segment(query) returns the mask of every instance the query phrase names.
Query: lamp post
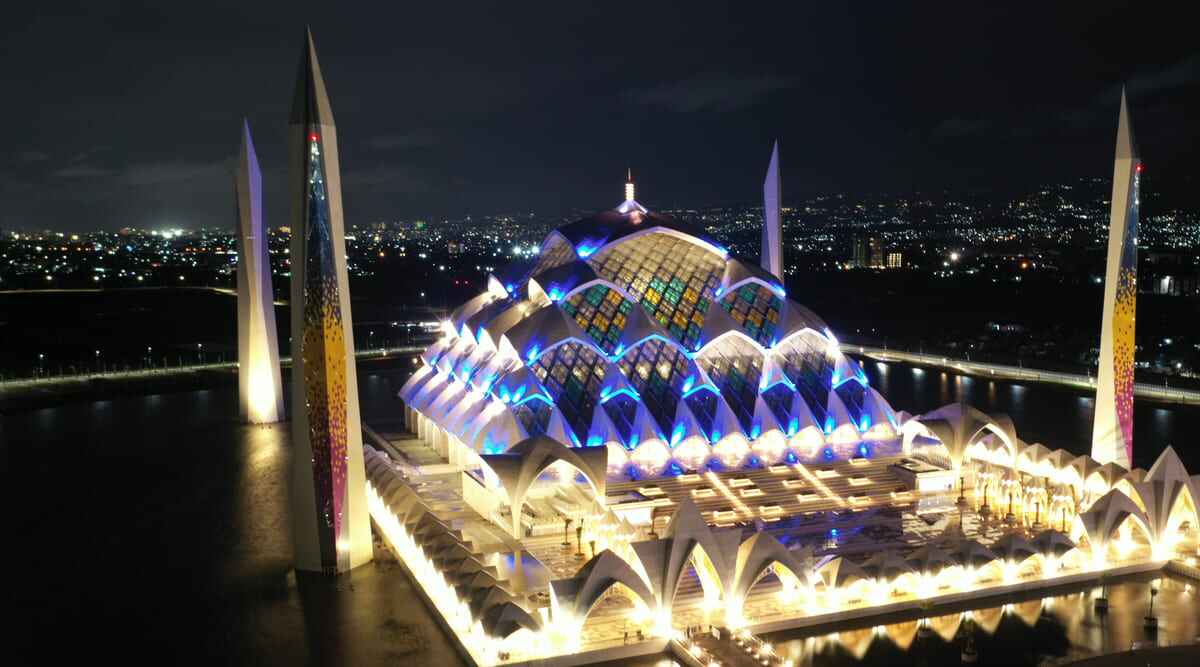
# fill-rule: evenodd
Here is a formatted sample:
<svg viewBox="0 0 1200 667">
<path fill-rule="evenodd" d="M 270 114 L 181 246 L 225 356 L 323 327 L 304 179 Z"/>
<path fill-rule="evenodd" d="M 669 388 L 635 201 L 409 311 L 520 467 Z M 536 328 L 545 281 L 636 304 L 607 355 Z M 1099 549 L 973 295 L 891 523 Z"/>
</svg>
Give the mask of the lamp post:
<svg viewBox="0 0 1200 667">
<path fill-rule="evenodd" d="M 1156 631 L 1158 626 L 1158 621 L 1156 616 L 1154 616 L 1154 600 L 1158 593 L 1158 589 L 1152 584 L 1149 591 L 1150 597 L 1150 603 L 1148 615 L 1144 618 L 1145 622 L 1144 626 L 1147 631 L 1152 632 Z"/>
<path fill-rule="evenodd" d="M 570 517 L 564 517 L 564 538 L 562 544 L 565 547 L 569 547 L 569 530 L 572 520 Z"/>
</svg>

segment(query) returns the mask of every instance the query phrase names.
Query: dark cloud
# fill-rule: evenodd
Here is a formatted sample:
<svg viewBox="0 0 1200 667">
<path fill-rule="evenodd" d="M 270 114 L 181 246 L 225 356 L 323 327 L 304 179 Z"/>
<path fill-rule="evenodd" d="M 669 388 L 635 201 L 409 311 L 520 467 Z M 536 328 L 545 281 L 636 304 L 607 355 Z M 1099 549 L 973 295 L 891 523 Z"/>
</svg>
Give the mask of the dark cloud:
<svg viewBox="0 0 1200 667">
<path fill-rule="evenodd" d="M 210 182 L 217 179 L 230 180 L 235 168 L 233 157 L 229 158 L 210 162 L 173 161 L 158 163 L 148 163 L 130 166 L 120 174 L 120 181 L 128 186 L 141 187 L 159 186 L 171 183 L 187 183 Z"/>
<path fill-rule="evenodd" d="M 627 103 L 656 107 L 680 113 L 709 112 L 726 112 L 751 107 L 765 100 L 772 93 L 794 87 L 800 82 L 794 78 L 771 76 L 737 76 L 725 73 L 713 73 L 640 89 L 627 90 L 622 96 Z"/>
<path fill-rule="evenodd" d="M 232 206 L 232 174 L 243 118 L 248 116 L 264 173 L 264 205 L 272 221 L 289 215 L 287 122 L 303 27 L 311 23 L 338 128 L 347 222 L 527 210 L 549 213 L 610 205 L 626 166 L 633 165 L 645 203 L 691 205 L 755 201 L 771 140 L 782 139 L 785 190 L 789 198 L 821 193 L 999 186 L 1101 173 L 1112 152 L 1116 88 L 1127 79 L 1140 143 L 1158 186 L 1172 174 L 1191 175 L 1200 161 L 1200 102 L 1193 25 L 1184 11 L 1111 0 L 1096 0 L 1085 8 L 1049 3 L 789 3 L 762 10 L 739 3 L 468 3 L 411 3 L 332 12 L 330 4 L 263 2 L 150 3 L 115 0 L 52 13 L 37 3 L 14 4 L 0 24 L 0 52 L 6 55 L 5 95 L 25 103 L 0 105 L 0 123 L 21 133 L 0 169 L 6 214 L 0 224 L 66 229 L 164 224 L 229 225 Z"/>
<path fill-rule="evenodd" d="M 1129 97 L 1151 96 L 1176 90 L 1176 89 L 1200 85 L 1200 54 L 1194 54 L 1171 65 L 1153 70 L 1131 77 L 1125 82 L 1115 84 L 1107 89 L 1097 100 L 1098 103 L 1115 103 L 1119 96 L 1123 86 Z"/>
<path fill-rule="evenodd" d="M 981 135 L 994 129 L 993 122 L 985 119 L 969 119 L 958 117 L 954 117 L 944 120 L 934 127 L 930 134 L 934 140 L 946 140 Z"/>
<path fill-rule="evenodd" d="M 420 129 L 397 134 L 382 135 L 373 137 L 367 141 L 367 145 L 374 149 L 382 151 L 390 151 L 435 146 L 438 142 L 436 135 L 430 129 Z"/>
<path fill-rule="evenodd" d="M 114 172 L 110 169 L 84 164 L 74 164 L 54 171 L 54 176 L 65 179 L 92 179 L 103 178 L 111 176 Z"/>
</svg>

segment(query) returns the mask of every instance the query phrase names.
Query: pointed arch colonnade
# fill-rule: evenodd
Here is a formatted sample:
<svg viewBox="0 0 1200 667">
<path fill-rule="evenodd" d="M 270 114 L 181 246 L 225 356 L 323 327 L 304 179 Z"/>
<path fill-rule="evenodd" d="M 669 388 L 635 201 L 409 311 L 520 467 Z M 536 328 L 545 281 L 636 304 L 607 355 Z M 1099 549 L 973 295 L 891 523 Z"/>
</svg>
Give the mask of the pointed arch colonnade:
<svg viewBox="0 0 1200 667">
<path fill-rule="evenodd" d="M 496 662 L 501 651 L 532 658 L 578 651 L 585 624 L 606 595 L 622 595 L 635 603 L 629 618 L 659 636 L 674 636 L 673 615 L 680 606 L 700 605 L 714 615 L 713 622 L 735 627 L 756 622 L 745 606 L 757 583 L 773 575 L 782 584 L 770 605 L 798 617 L 1024 583 L 1139 564 L 1156 565 L 1172 559 L 1195 563 L 1199 518 L 1196 502 L 1200 477 L 1190 477 L 1170 447 L 1140 481 L 1109 490 L 1076 518 L 1067 531 L 1045 530 L 1035 534 L 1014 530 L 992 543 L 949 537 L 908 552 L 883 551 L 861 562 L 837 554 L 816 559 L 804 551 L 789 550 L 769 533 L 709 526 L 690 498 L 681 500 L 661 537 L 599 552 L 572 576 L 549 582 L 549 606 L 533 608 L 527 597 L 514 596 L 487 560 L 449 524 L 441 520 L 400 475 L 385 455 L 366 447 L 368 498 L 373 520 L 447 623 L 484 664 Z M 547 445 L 528 441 L 512 456 L 530 461 L 505 477 L 519 481 L 507 492 L 520 497 L 519 485 L 555 455 Z M 694 571 L 704 599 L 680 598 L 681 585 Z M 597 468 L 599 461 L 577 461 L 585 469 Z"/>
</svg>

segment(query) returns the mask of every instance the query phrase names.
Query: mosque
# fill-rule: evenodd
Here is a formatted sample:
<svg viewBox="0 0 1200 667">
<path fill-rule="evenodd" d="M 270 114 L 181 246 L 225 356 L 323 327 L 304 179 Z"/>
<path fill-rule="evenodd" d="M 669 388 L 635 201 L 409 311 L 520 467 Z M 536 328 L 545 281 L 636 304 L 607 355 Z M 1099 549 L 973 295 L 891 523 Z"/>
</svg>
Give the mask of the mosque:
<svg viewBox="0 0 1200 667">
<path fill-rule="evenodd" d="M 353 364 L 335 363 L 351 354 L 336 134 L 314 49 L 308 40 L 293 114 L 297 208 L 293 230 L 293 356 L 304 364 L 292 396 L 294 455 L 298 567 L 340 573 L 370 559 L 368 519 L 467 659 L 477 664 L 588 664 L 672 651 L 690 665 L 717 662 L 687 636 L 696 627 L 745 636 L 1096 580 L 1105 576 L 1176 569 L 1198 576 L 1200 476 L 1190 476 L 1169 446 L 1149 470 L 1131 469 L 1132 329 L 1139 164 L 1123 99 L 1119 122 L 1101 364 L 1096 433 L 1090 457 L 1024 442 L 1010 418 L 956 403 L 917 416 L 890 406 L 820 317 L 789 294 L 784 281 L 778 145 L 772 152 L 764 185 L 763 251 L 759 263 L 737 258 L 699 229 L 640 205 L 631 177 L 617 206 L 550 232 L 533 259 L 492 273 L 485 290 L 453 311 L 399 393 L 408 437 L 361 436 Z M 275 379 L 275 399 L 255 401 L 274 415 L 280 390 Z M 785 664 L 759 647 L 756 662 Z"/>
</svg>

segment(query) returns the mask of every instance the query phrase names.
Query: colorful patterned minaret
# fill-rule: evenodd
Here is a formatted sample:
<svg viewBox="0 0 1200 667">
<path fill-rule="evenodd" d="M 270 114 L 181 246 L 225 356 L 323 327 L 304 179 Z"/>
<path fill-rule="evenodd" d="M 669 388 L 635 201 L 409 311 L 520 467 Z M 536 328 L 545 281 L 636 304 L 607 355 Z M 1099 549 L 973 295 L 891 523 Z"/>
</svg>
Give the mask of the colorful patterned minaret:
<svg viewBox="0 0 1200 667">
<path fill-rule="evenodd" d="M 284 417 L 270 260 L 268 253 L 268 240 L 262 209 L 261 174 L 248 123 L 244 122 L 243 137 L 235 183 L 238 213 L 238 265 L 237 288 L 238 310 L 238 362 L 240 414 L 243 420 L 256 424 L 278 422 Z"/>
<path fill-rule="evenodd" d="M 775 142 L 763 186 L 764 225 L 762 233 L 761 267 L 783 281 L 783 260 L 781 190 L 779 167 L 779 151 L 778 142 Z"/>
<path fill-rule="evenodd" d="M 290 196 L 294 206 L 290 254 L 293 372 L 292 376 L 293 514 L 297 569 L 339 574 L 370 560 L 372 549 L 368 516 L 345 247 L 336 129 L 311 36 L 307 32 L 289 127 L 291 149 Z"/>
<path fill-rule="evenodd" d="M 1137 247 L 1139 184 L 1142 166 L 1138 158 L 1124 91 L 1122 91 L 1115 157 L 1103 313 L 1092 450 L 1092 457 L 1101 463 L 1113 462 L 1130 469 L 1133 453 L 1133 429 L 1134 370 L 1137 279 Z"/>
</svg>

